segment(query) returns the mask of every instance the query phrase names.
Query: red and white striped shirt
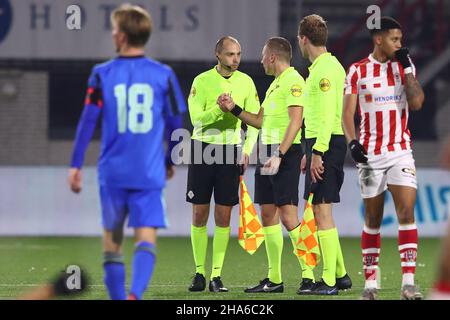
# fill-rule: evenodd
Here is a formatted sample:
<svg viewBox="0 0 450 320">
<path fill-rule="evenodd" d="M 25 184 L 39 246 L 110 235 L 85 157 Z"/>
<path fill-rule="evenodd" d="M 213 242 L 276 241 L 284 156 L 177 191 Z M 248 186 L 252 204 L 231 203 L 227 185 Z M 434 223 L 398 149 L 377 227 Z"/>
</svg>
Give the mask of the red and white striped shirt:
<svg viewBox="0 0 450 320">
<path fill-rule="evenodd" d="M 408 110 L 408 105 L 404 88 L 404 83 L 405 79 L 403 67 L 396 61 L 389 60 L 385 63 L 381 63 L 375 60 L 370 53 L 368 57 L 351 65 L 347 75 L 344 94 L 357 94 L 358 96 L 360 119 L 361 117 L 359 140 L 368 153 L 368 158 L 396 151 L 411 150 L 411 135 L 407 126 L 409 113 Z M 415 67 L 412 63 L 413 73 L 415 77 Z"/>
</svg>

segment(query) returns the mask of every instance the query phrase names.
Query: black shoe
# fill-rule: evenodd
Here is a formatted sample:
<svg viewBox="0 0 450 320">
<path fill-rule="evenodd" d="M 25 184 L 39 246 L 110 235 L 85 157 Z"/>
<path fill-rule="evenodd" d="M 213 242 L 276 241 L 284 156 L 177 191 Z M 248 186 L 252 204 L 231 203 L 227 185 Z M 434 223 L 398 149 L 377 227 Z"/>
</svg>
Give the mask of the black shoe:
<svg viewBox="0 0 450 320">
<path fill-rule="evenodd" d="M 206 281 L 204 276 L 202 275 L 204 274 L 196 273 L 188 290 L 192 292 L 203 291 L 205 290 L 206 286 Z"/>
<path fill-rule="evenodd" d="M 284 287 L 283 282 L 277 284 L 270 281 L 269 278 L 265 278 L 264 280 L 260 281 L 261 282 L 257 285 L 253 287 L 245 289 L 244 292 L 249 293 L 280 293 L 284 291 Z"/>
<path fill-rule="evenodd" d="M 352 286 L 352 282 L 348 274 L 344 274 L 346 275 L 340 278 L 336 278 L 336 285 L 339 291 L 340 290 L 346 290 L 351 288 Z"/>
<path fill-rule="evenodd" d="M 312 289 L 310 294 L 313 295 L 338 295 L 338 291 L 339 292 L 337 287 L 336 284 L 333 286 L 329 286 L 325 283 L 323 279 L 319 280 L 321 281 L 315 283 Z"/>
<path fill-rule="evenodd" d="M 302 295 L 306 295 L 311 294 L 311 291 L 314 286 L 314 282 L 313 280 L 308 278 L 304 278 L 301 283 L 300 286 L 301 287 L 297 290 L 297 294 Z"/>
<path fill-rule="evenodd" d="M 214 277 L 209 283 L 209 291 L 212 292 L 228 292 L 229 290 L 223 286 L 223 284 L 220 278 L 221 277 Z"/>
</svg>

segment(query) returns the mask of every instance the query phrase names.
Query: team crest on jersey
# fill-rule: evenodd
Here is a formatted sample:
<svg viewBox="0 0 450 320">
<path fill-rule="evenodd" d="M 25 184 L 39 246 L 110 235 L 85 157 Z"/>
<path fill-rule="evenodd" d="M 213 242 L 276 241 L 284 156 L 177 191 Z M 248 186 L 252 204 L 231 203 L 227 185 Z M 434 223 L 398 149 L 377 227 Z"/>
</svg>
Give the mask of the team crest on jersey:
<svg viewBox="0 0 450 320">
<path fill-rule="evenodd" d="M 192 87 L 192 88 L 190 92 L 190 96 L 193 97 L 196 95 L 196 91 L 195 87 Z"/>
<path fill-rule="evenodd" d="M 324 92 L 328 91 L 330 89 L 331 85 L 329 80 L 325 78 L 324 78 L 320 80 L 319 85 L 320 89 Z"/>
<path fill-rule="evenodd" d="M 292 96 L 296 97 L 300 97 L 302 93 L 302 89 L 300 85 L 296 85 L 296 84 L 291 87 L 291 92 Z"/>
<path fill-rule="evenodd" d="M 365 102 L 367 103 L 371 103 L 373 102 L 372 95 L 370 94 L 366 94 L 365 97 Z"/>
</svg>

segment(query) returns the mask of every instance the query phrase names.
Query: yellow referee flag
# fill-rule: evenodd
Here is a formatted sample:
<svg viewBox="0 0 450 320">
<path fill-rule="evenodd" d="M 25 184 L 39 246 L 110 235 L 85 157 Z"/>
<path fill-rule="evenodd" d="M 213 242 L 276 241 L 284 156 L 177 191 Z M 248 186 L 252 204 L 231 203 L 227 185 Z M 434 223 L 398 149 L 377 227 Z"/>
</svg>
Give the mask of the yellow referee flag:
<svg viewBox="0 0 450 320">
<path fill-rule="evenodd" d="M 297 244 L 297 255 L 309 266 L 313 268 L 319 263 L 320 259 L 320 250 L 317 233 L 317 229 L 315 221 L 312 207 L 313 193 L 310 193 L 304 210 L 302 222 L 299 229 L 299 236 Z"/>
<path fill-rule="evenodd" d="M 264 240 L 264 236 L 261 222 L 260 221 L 254 205 L 251 199 L 246 186 L 244 182 L 242 175 L 240 178 L 240 207 L 239 228 L 238 239 L 239 243 L 243 248 L 247 252 L 251 255 L 255 253 Z"/>
</svg>

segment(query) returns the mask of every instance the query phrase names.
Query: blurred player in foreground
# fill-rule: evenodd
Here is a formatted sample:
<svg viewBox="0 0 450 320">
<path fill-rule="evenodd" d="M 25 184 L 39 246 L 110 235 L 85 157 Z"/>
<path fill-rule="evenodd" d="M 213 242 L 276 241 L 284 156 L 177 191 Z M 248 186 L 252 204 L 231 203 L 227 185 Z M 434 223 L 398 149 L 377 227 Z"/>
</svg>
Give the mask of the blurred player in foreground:
<svg viewBox="0 0 450 320">
<path fill-rule="evenodd" d="M 429 299 L 438 300 L 450 300 L 450 219 L 449 219 L 445 238 L 443 240 L 442 245 L 437 279 L 432 290 L 430 294 Z M 442 167 L 450 171 L 450 136 L 449 136 L 444 146 L 444 150 L 442 155 L 441 162 Z M 447 209 L 447 213 L 450 214 L 450 203 L 448 203 Z"/>
<path fill-rule="evenodd" d="M 417 184 L 415 166 L 411 145 L 411 136 L 407 126 L 409 110 L 421 110 L 424 100 L 424 94 L 420 84 L 415 77 L 416 70 L 409 56 L 408 49 L 402 46 L 402 33 L 400 23 L 389 17 L 383 17 L 379 20 L 380 28 L 371 30 L 374 47 L 373 52 L 366 58 L 351 65 L 346 80 L 343 116 L 343 126 L 352 158 L 357 162 L 361 192 L 365 208 L 365 223 L 361 241 L 365 279 L 365 288 L 361 298 L 367 300 L 377 299 L 377 272 L 380 253 L 380 229 L 383 215 L 385 191 L 389 189 L 394 201 L 399 224 L 398 233 L 398 248 L 401 260 L 402 275 L 401 299 L 416 300 L 422 297 L 414 282 L 418 242 L 418 232 L 414 217 Z M 354 119 L 355 111 L 358 103 L 361 117 L 359 141 L 356 138 Z"/>
<path fill-rule="evenodd" d="M 16 299 L 21 300 L 33 300 L 68 299 L 78 295 L 82 293 L 87 289 L 88 283 L 88 277 L 86 276 L 84 271 L 80 271 L 78 279 L 75 279 L 73 275 L 66 273 L 68 272 L 63 271 L 56 276 L 47 283 L 40 286 L 30 291 L 23 294 Z"/>
<path fill-rule="evenodd" d="M 111 299 L 126 299 L 125 278 L 126 274 L 122 251 L 123 231 L 125 219 L 129 216 L 128 225 L 134 228 L 135 248 L 132 269 L 131 286 L 128 299 L 133 300 L 141 298 L 151 278 L 155 264 L 157 228 L 166 228 L 165 206 L 162 193 L 166 180 L 173 175 L 173 163 L 169 155 L 174 145 L 170 142 L 171 133 L 181 126 L 181 114 L 186 108 L 176 76 L 169 67 L 144 56 L 144 47 L 151 34 L 152 26 L 150 14 L 138 6 L 124 5 L 112 12 L 111 19 L 113 28 L 112 37 L 119 57 L 94 67 L 89 79 L 85 106 L 77 130 L 73 151 L 69 180 L 71 190 L 76 193 L 81 191 L 82 182 L 81 169 L 86 149 L 94 131 L 97 119 L 101 115 L 102 127 L 101 152 L 98 165 L 100 194 L 104 232 L 103 238 L 105 283 Z M 168 142 L 168 148 L 165 158 L 163 139 L 165 131 Z"/>
</svg>

